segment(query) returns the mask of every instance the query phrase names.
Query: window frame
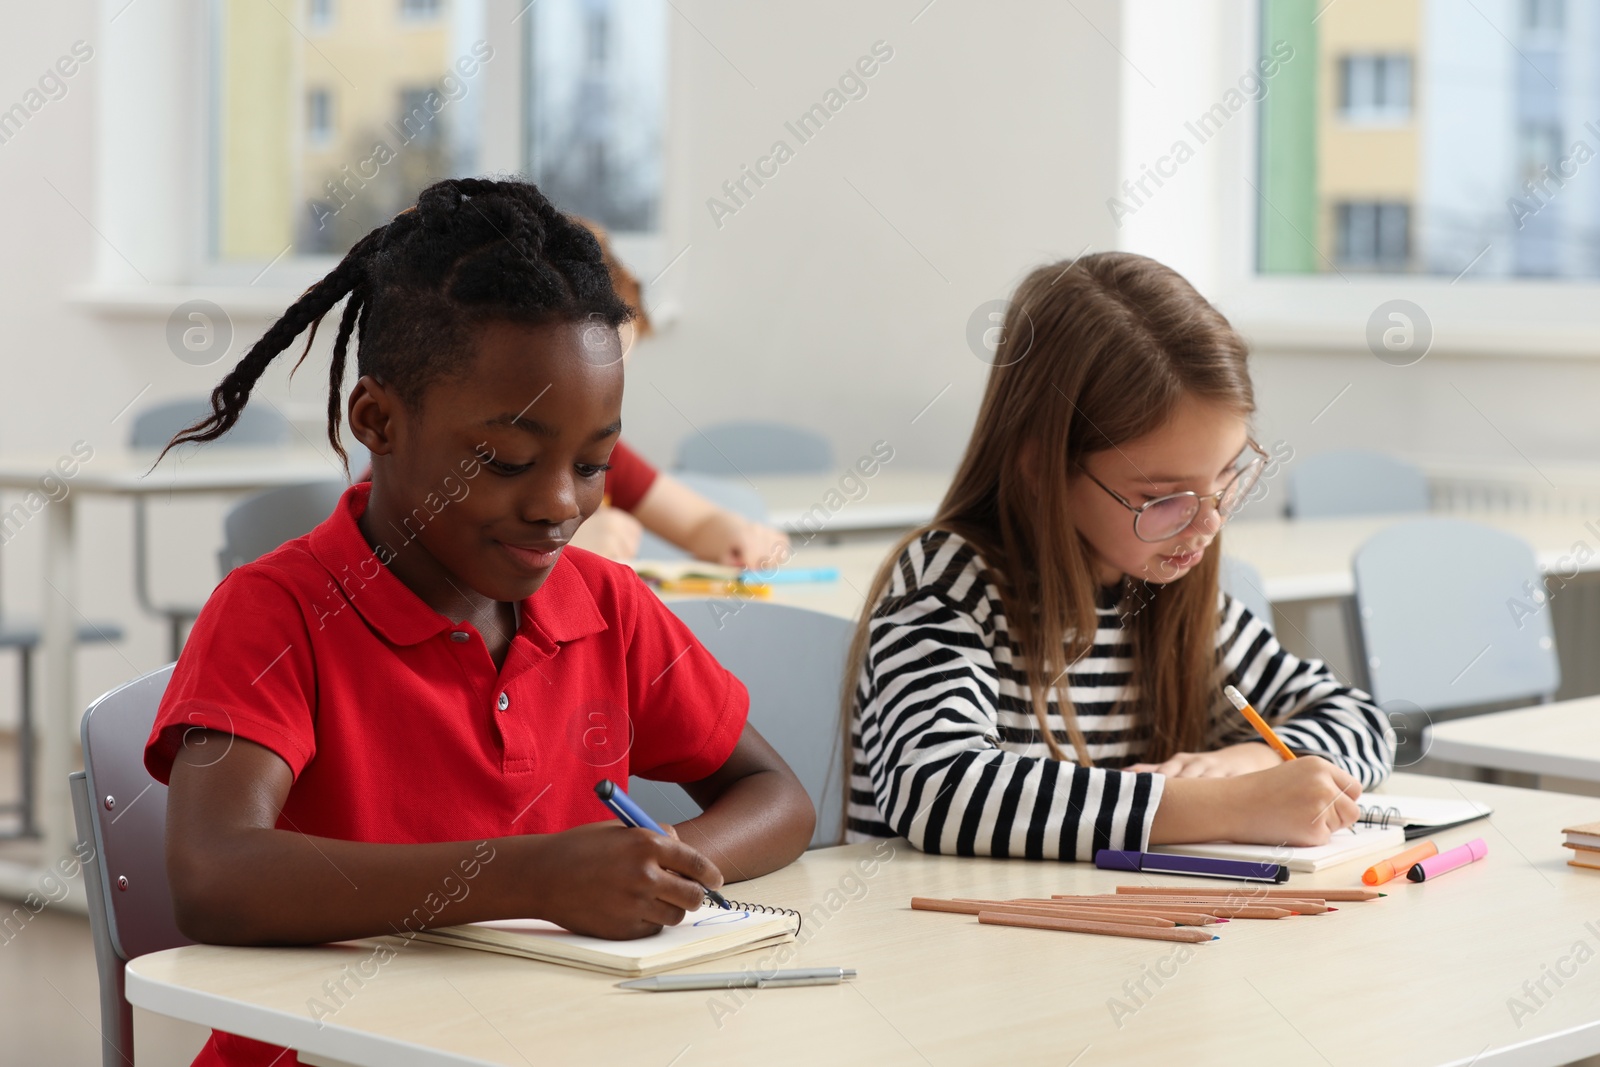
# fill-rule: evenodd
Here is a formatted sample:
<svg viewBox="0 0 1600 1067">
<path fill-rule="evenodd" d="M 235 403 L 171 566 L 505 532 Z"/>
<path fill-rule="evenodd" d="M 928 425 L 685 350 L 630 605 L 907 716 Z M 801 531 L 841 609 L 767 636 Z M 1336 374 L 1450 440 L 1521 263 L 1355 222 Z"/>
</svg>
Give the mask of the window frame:
<svg viewBox="0 0 1600 1067">
<path fill-rule="evenodd" d="M 1456 279 L 1437 275 L 1362 273 L 1299 275 L 1263 275 L 1256 270 L 1258 212 L 1269 210 L 1257 197 L 1261 127 L 1259 107 L 1244 111 L 1245 134 L 1217 154 L 1216 177 L 1220 193 L 1219 238 L 1213 251 L 1216 284 L 1208 294 L 1258 350 L 1286 352 L 1367 352 L 1366 324 L 1379 305 L 1397 298 L 1413 300 L 1428 314 L 1433 331 L 1432 353 L 1437 356 L 1538 357 L 1600 359 L 1600 279 L 1472 279 L 1470 267 Z M 1219 47 L 1215 72 L 1219 81 L 1255 63 L 1261 51 L 1260 0 L 1219 0 L 1213 14 Z M 1413 121 L 1426 121 L 1426 101 L 1417 99 L 1416 63 L 1412 64 Z"/>
<path fill-rule="evenodd" d="M 100 232 L 90 276 L 67 295 L 69 304 L 108 318 L 164 318 L 188 299 L 211 299 L 237 319 L 273 318 L 337 264 L 339 256 L 286 256 L 270 262 L 217 261 L 209 255 L 213 195 L 211 146 L 216 117 L 211 88 L 215 57 L 210 0 L 143 0 L 112 22 L 120 4 L 100 7 L 95 48 L 107 54 L 98 71 L 94 203 L 82 206 Z M 495 47 L 495 60 L 485 64 L 479 173 L 521 173 L 523 156 L 525 33 L 513 22 L 528 0 L 484 0 L 484 36 Z M 688 213 L 676 200 L 682 142 L 672 135 L 679 68 L 673 61 L 682 43 L 678 20 L 668 19 L 661 200 L 658 229 L 652 234 L 614 234 L 613 246 L 646 285 L 687 249 Z M 658 329 L 675 320 L 679 303 L 664 292 L 650 303 Z M 679 292 L 683 265 L 674 266 L 667 288 Z M 152 143 L 172 150 L 152 152 Z"/>
</svg>

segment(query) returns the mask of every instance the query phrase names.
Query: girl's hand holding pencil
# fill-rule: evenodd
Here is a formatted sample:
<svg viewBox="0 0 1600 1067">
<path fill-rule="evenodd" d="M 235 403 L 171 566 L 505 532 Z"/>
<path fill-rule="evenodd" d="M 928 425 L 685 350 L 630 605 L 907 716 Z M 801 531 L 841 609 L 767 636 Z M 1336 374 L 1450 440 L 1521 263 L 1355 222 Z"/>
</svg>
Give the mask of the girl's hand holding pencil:
<svg viewBox="0 0 1600 1067">
<path fill-rule="evenodd" d="M 1356 800 L 1361 794 L 1361 784 L 1350 774 L 1322 758 L 1308 757 L 1282 762 L 1266 770 L 1226 778 L 1168 777 L 1150 832 L 1150 844 L 1179 844 L 1214 840 L 1303 847 L 1326 845 L 1334 832 L 1354 824 L 1361 815 Z"/>
</svg>

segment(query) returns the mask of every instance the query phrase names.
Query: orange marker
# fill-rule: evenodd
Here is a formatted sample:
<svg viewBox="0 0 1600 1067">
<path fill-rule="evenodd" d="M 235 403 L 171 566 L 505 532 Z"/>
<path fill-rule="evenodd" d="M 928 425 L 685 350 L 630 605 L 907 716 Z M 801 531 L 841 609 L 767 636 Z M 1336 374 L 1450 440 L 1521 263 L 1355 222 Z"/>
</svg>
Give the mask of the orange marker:
<svg viewBox="0 0 1600 1067">
<path fill-rule="evenodd" d="M 1430 840 L 1376 864 L 1363 873 L 1362 880 L 1366 885 L 1373 886 L 1383 884 L 1408 872 L 1414 864 L 1438 854 L 1437 846 Z"/>
<path fill-rule="evenodd" d="M 1267 723 L 1234 686 L 1228 685 L 1224 690 L 1227 697 L 1263 738 L 1284 760 L 1294 760 L 1296 756 L 1276 735 Z"/>
</svg>

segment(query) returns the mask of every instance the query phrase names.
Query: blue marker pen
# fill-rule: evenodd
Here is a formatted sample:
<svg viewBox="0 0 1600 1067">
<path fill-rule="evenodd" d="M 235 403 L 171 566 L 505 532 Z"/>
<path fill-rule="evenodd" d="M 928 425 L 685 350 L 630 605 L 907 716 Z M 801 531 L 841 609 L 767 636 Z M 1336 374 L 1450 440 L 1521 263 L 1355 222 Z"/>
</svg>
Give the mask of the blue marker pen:
<svg viewBox="0 0 1600 1067">
<path fill-rule="evenodd" d="M 602 779 L 593 789 L 599 800 L 626 826 L 646 829 L 667 837 L 666 831 L 629 797 L 623 789 L 607 779 Z M 717 891 L 702 886 L 703 892 L 711 902 L 724 909 L 732 908 L 729 902 Z"/>
</svg>

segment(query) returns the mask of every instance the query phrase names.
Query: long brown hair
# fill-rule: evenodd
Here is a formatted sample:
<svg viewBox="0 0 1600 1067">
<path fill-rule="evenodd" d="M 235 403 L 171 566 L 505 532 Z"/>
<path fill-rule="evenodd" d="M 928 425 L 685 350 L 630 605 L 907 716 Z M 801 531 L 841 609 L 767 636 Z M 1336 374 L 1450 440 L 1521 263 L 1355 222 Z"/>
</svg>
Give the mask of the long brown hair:
<svg viewBox="0 0 1600 1067">
<path fill-rule="evenodd" d="M 1164 423 L 1185 395 L 1203 399 L 1247 416 L 1255 410 L 1245 344 L 1226 319 L 1173 270 L 1141 255 L 1109 251 L 1037 268 L 1021 283 L 1010 302 L 972 438 L 934 520 L 902 538 L 876 573 L 852 642 L 842 699 L 847 768 L 857 677 L 869 654 L 871 619 L 905 547 L 930 530 L 949 530 L 970 542 L 988 565 L 986 577 L 999 591 L 1010 634 L 1023 650 L 1034 715 L 1053 757 L 1069 757 L 1048 721 L 1047 696 L 1071 664 L 1090 651 L 1097 629 L 1097 579 L 1089 548 L 1076 531 L 1066 486 L 1087 456 L 1143 437 Z M 1158 761 L 1202 745 L 1215 688 L 1219 538 L 1192 571 L 1135 606 L 1124 582 L 1124 606 L 1131 616 L 1135 721 L 1151 729 L 1145 760 Z M 1093 765 L 1064 683 L 1058 689 L 1058 706 L 1078 764 Z M 1031 464 L 1026 472 L 1022 453 L 1031 441 Z"/>
</svg>

